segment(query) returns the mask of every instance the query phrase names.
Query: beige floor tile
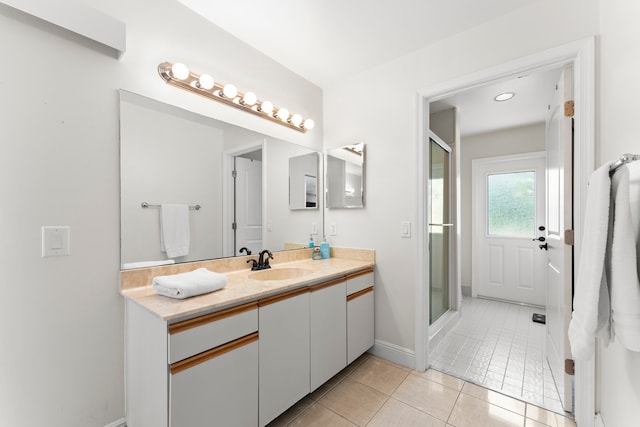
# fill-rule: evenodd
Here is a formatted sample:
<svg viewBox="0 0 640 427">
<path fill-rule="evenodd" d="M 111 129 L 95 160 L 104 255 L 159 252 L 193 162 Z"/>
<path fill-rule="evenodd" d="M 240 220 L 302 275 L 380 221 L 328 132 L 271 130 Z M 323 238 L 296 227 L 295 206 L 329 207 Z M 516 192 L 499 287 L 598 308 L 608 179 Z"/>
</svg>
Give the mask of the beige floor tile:
<svg viewBox="0 0 640 427">
<path fill-rule="evenodd" d="M 401 384 L 392 395 L 394 398 L 423 411 L 439 419 L 446 421 L 453 408 L 459 393 L 457 390 L 445 386 L 441 384 L 421 377 L 412 373 Z"/>
<path fill-rule="evenodd" d="M 576 427 L 576 422 L 572 419 L 556 413 L 547 410 L 531 404 L 527 404 L 526 417 L 532 419 L 541 423 L 546 426 L 557 427 Z"/>
<path fill-rule="evenodd" d="M 323 397 L 326 393 L 332 389 L 343 380 L 347 375 L 342 372 L 340 372 L 310 394 L 309 397 L 315 401 L 316 401 Z"/>
<path fill-rule="evenodd" d="M 368 427 L 386 427 L 390 426 L 405 427 L 445 427 L 445 422 L 429 415 L 404 403 L 397 401 L 391 397 L 384 405 L 367 426 Z"/>
<path fill-rule="evenodd" d="M 383 405 L 388 398 L 386 395 L 372 388 L 351 379 L 347 377 L 320 399 L 318 403 L 342 416 L 357 425 L 362 426 L 366 425 Z"/>
<path fill-rule="evenodd" d="M 520 415 L 525 415 L 526 405 L 524 402 L 518 400 L 494 391 L 467 382 L 462 389 L 462 393 L 475 397 L 490 403 L 519 414 Z"/>
<path fill-rule="evenodd" d="M 367 353 L 362 354 L 359 358 L 355 360 L 341 371 L 340 373 L 345 375 L 349 375 L 363 363 L 367 360 L 373 356 Z"/>
<path fill-rule="evenodd" d="M 525 427 L 548 427 L 548 425 L 534 420 L 529 418 L 526 418 L 525 421 Z"/>
<path fill-rule="evenodd" d="M 457 427 L 522 427 L 524 424 L 524 417 L 520 415 L 467 394 L 461 393 L 454 407 L 448 422 Z"/>
<path fill-rule="evenodd" d="M 555 413 L 558 427 L 576 427 L 576 421 L 572 419 Z"/>
<path fill-rule="evenodd" d="M 375 389 L 387 395 L 391 395 L 393 392 L 408 375 L 411 370 L 388 362 L 376 357 L 372 356 L 368 358 L 349 375 L 350 378 Z"/>
<path fill-rule="evenodd" d="M 460 391 L 465 383 L 465 381 L 450 375 L 441 372 L 433 369 L 428 369 L 425 373 L 413 371 L 414 374 L 433 381 L 437 382 L 446 386 Z"/>
<path fill-rule="evenodd" d="M 328 426 L 337 427 L 353 427 L 354 424 L 328 409 L 317 403 L 315 403 L 306 410 L 288 425 L 294 427 L 300 426 L 309 427 L 317 426 L 315 427 L 324 427 Z"/>
<path fill-rule="evenodd" d="M 314 404 L 314 401 L 308 396 L 299 401 L 293 406 L 270 423 L 269 422 L 268 427 L 284 427 L 294 419 L 308 408 Z"/>
</svg>

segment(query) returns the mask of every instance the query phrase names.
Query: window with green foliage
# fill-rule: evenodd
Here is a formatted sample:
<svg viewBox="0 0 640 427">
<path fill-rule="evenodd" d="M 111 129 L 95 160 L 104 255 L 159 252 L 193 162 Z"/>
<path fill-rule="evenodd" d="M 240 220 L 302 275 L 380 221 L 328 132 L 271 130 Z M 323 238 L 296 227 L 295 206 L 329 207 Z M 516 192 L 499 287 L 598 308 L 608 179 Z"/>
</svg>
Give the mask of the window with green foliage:
<svg viewBox="0 0 640 427">
<path fill-rule="evenodd" d="M 533 237 L 535 232 L 535 171 L 530 171 L 493 174 L 487 176 L 487 227 L 488 235 L 511 237 Z"/>
</svg>

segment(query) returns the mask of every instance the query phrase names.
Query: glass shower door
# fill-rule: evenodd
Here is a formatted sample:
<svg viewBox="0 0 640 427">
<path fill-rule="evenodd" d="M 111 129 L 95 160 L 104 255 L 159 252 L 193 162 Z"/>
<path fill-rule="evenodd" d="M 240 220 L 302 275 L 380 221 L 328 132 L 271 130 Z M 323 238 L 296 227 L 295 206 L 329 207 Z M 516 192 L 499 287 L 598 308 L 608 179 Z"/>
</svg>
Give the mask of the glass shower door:
<svg viewBox="0 0 640 427">
<path fill-rule="evenodd" d="M 450 148 L 443 142 L 430 138 L 429 185 L 429 277 L 430 306 L 429 324 L 432 324 L 450 308 L 450 270 L 449 266 L 450 258 L 450 239 L 453 225 L 450 220 Z"/>
</svg>

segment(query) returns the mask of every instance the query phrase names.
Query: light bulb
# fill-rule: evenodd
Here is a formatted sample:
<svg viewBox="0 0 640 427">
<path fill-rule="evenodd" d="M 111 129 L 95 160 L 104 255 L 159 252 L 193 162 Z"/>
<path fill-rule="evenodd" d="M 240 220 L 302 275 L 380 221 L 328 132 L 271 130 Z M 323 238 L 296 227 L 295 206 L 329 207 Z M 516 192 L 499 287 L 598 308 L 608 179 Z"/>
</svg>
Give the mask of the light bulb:
<svg viewBox="0 0 640 427">
<path fill-rule="evenodd" d="M 214 86 L 214 81 L 213 77 L 207 74 L 202 74 L 199 78 L 198 84 L 200 88 L 208 90 L 212 89 Z"/>
<path fill-rule="evenodd" d="M 313 128 L 315 124 L 313 120 L 311 119 L 306 119 L 303 124 L 303 127 L 308 130 L 314 129 Z"/>
<path fill-rule="evenodd" d="M 255 93 L 251 92 L 246 92 L 243 97 L 243 103 L 249 106 L 251 106 L 255 104 L 257 100 Z"/>
<path fill-rule="evenodd" d="M 299 114 L 295 114 L 291 117 L 290 122 L 295 126 L 300 126 L 301 122 L 302 122 L 302 118 Z"/>
<path fill-rule="evenodd" d="M 171 71 L 174 77 L 180 80 L 184 80 L 188 78 L 189 76 L 189 71 L 188 69 L 184 64 L 180 63 L 176 63 L 171 66 Z"/>
<path fill-rule="evenodd" d="M 277 117 L 281 119 L 282 121 L 286 121 L 288 119 L 289 115 L 289 111 L 285 108 L 280 108 L 277 113 Z"/>
<path fill-rule="evenodd" d="M 226 84 L 224 87 L 222 93 L 223 91 L 224 96 L 230 99 L 234 99 L 237 95 L 237 91 L 236 87 L 232 84 Z"/>
<path fill-rule="evenodd" d="M 273 104 L 269 101 L 265 101 L 261 103 L 260 109 L 266 114 L 271 114 L 271 113 L 273 110 Z"/>
</svg>

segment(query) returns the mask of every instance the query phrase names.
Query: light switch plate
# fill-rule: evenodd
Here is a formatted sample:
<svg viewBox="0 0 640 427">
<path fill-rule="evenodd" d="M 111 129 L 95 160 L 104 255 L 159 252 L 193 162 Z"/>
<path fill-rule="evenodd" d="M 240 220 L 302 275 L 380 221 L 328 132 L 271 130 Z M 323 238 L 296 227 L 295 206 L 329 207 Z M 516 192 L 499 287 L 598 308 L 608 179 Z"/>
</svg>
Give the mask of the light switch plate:
<svg viewBox="0 0 640 427">
<path fill-rule="evenodd" d="M 42 257 L 65 256 L 70 255 L 70 226 L 42 226 Z"/>
<path fill-rule="evenodd" d="M 401 221 L 401 237 L 404 238 L 410 238 L 411 236 L 411 222 L 407 221 L 403 221 L 402 223 Z"/>
<path fill-rule="evenodd" d="M 311 227 L 311 234 L 313 235 L 317 235 L 318 233 L 318 223 L 314 222 L 312 222 Z"/>
<path fill-rule="evenodd" d="M 337 234 L 337 224 L 335 223 L 331 223 L 330 226 L 330 233 L 328 233 L 332 236 L 336 236 Z"/>
</svg>

